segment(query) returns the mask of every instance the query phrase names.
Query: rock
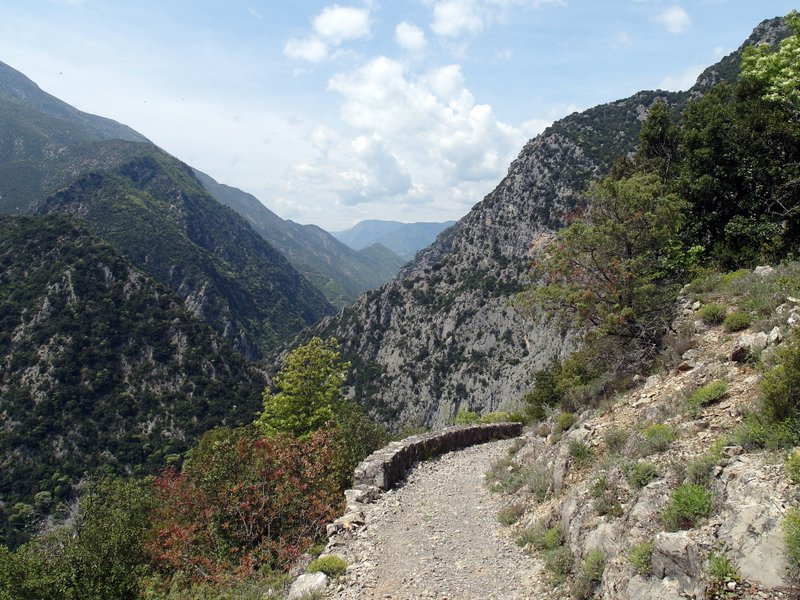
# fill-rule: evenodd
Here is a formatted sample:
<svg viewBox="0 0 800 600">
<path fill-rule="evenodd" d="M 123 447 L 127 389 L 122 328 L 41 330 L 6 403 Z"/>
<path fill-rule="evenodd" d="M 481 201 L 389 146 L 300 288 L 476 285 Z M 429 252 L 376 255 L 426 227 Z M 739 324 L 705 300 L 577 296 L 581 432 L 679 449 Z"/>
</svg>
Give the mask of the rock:
<svg viewBox="0 0 800 600">
<path fill-rule="evenodd" d="M 694 362 L 688 361 L 683 361 L 676 367 L 679 372 L 686 372 L 696 368 L 696 364 Z"/>
<path fill-rule="evenodd" d="M 774 273 L 774 268 L 770 266 L 756 266 L 753 272 L 755 275 L 763 278 Z"/>
<path fill-rule="evenodd" d="M 766 333 L 762 332 L 756 333 L 745 333 L 740 336 L 730 354 L 730 360 L 736 362 L 744 362 L 755 352 L 763 350 L 769 343 L 769 339 Z"/>
<path fill-rule="evenodd" d="M 323 573 L 319 572 L 317 573 L 309 573 L 302 575 L 294 581 L 290 588 L 287 596 L 287 600 L 300 600 L 304 595 L 322 592 L 328 586 L 329 578 Z"/>
<path fill-rule="evenodd" d="M 678 532 L 663 532 L 656 535 L 654 539 L 654 547 L 652 559 L 653 575 L 658 578 L 668 578 L 676 580 L 681 590 L 702 598 L 705 587 L 702 580 L 703 570 L 702 566 L 707 552 L 697 541 L 693 540 L 689 531 L 680 531 Z"/>
<path fill-rule="evenodd" d="M 683 600 L 684 596 L 680 593 L 678 584 L 675 580 L 667 578 L 655 581 L 651 578 L 646 578 L 636 575 L 630 579 L 627 586 L 625 598 L 633 600 Z"/>
<path fill-rule="evenodd" d="M 783 335 L 779 327 L 775 326 L 769 334 L 768 339 L 768 344 L 773 345 L 780 343 L 783 339 Z"/>
<path fill-rule="evenodd" d="M 702 305 L 703 304 L 699 301 L 695 301 L 692 305 L 691 307 L 692 311 L 696 311 L 700 309 Z"/>
<path fill-rule="evenodd" d="M 781 502 L 775 498 L 780 496 L 780 491 L 775 489 L 775 482 L 766 478 L 753 457 L 744 455 L 724 469 L 720 481 L 724 485 L 725 501 L 719 515 L 721 524 L 718 536 L 729 548 L 728 555 L 736 564 L 742 576 L 748 580 L 766 587 L 775 587 L 786 585 L 786 562 L 781 524 L 783 518 Z"/>
<path fill-rule="evenodd" d="M 721 454 L 728 457 L 740 456 L 740 455 L 744 454 L 744 447 L 737 445 L 732 446 L 726 446 L 721 449 Z"/>
</svg>

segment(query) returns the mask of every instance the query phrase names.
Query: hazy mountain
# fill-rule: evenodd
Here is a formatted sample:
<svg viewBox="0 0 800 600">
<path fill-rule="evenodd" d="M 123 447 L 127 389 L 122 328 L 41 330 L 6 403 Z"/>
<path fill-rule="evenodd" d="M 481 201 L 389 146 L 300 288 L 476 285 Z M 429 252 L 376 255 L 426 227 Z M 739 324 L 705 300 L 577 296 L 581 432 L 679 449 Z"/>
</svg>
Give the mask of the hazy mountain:
<svg viewBox="0 0 800 600">
<path fill-rule="evenodd" d="M 434 242 L 439 233 L 453 225 L 456 221 L 449 221 L 441 223 L 430 222 L 404 223 L 395 221 L 365 220 L 346 230 L 332 233 L 337 239 L 354 249 L 360 250 L 373 244 L 378 243 L 407 259 L 411 259 L 420 250 Z"/>
<path fill-rule="evenodd" d="M 570 332 L 537 315 L 527 314 L 510 306 L 513 296 L 531 283 L 529 278 L 531 253 L 559 229 L 589 183 L 606 172 L 615 156 L 624 155 L 635 149 L 638 132 L 650 106 L 658 99 L 665 100 L 676 113 L 716 81 L 736 75 L 740 51 L 705 71 L 691 91 L 679 93 L 648 91 L 563 118 L 526 144 L 499 185 L 458 222 L 424 250 L 389 284 L 361 296 L 356 304 L 316 327 L 316 334 L 336 336 L 344 345 L 349 360 L 355 364 L 353 382 L 356 397 L 382 420 L 398 428 L 404 425 L 443 425 L 462 407 L 485 412 L 514 405 L 533 385 L 533 373 L 570 350 Z M 775 39 L 787 31 L 780 18 L 761 24 L 746 43 Z"/>
<path fill-rule="evenodd" d="M 203 185 L 217 200 L 233 209 L 247 220 L 254 230 L 286 256 L 292 265 L 322 291 L 330 302 L 340 308 L 351 304 L 362 292 L 378 287 L 392 279 L 407 260 L 386 249 L 382 252 L 359 252 L 350 248 L 322 229 L 314 225 L 303 225 L 281 218 L 271 211 L 252 195 L 233 187 L 221 184 L 202 172 L 194 171 Z"/>
<path fill-rule="evenodd" d="M 0 156 L 0 212 L 23 215 L 38 212 L 65 212 L 85 220 L 95 233 L 107 240 L 138 267 L 183 297 L 187 307 L 250 358 L 260 357 L 294 333 L 335 310 L 317 290 L 235 212 L 220 204 L 205 190 L 190 168 L 157 148 L 127 127 L 81 112 L 43 92 L 25 77 L 3 65 L 0 89 L 0 128 L 3 152 Z"/>
<path fill-rule="evenodd" d="M 92 234 L 84 225 L 60 214 L 33 218 L 0 216 L 0 427 L 0 513 L 8 519 L 16 502 L 31 503 L 34 492 L 47 492 L 51 501 L 42 511 L 70 498 L 73 485 L 100 466 L 118 472 L 149 472 L 164 465 L 165 457 L 188 450 L 200 434 L 216 425 L 248 423 L 259 408 L 265 377 L 218 335 L 187 311 L 179 297 L 134 267 L 109 244 Z"/>
</svg>

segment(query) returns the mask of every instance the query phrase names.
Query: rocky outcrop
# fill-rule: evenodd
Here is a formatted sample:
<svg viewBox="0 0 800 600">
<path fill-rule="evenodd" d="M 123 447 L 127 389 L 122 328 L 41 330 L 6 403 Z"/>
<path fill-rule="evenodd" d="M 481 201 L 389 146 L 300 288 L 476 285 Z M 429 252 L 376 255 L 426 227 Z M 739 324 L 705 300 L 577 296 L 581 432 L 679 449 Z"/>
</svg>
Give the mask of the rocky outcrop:
<svg viewBox="0 0 800 600">
<path fill-rule="evenodd" d="M 526 144 L 497 188 L 402 270 L 393 282 L 360 297 L 356 304 L 322 323 L 315 333 L 339 338 L 354 367 L 353 394 L 379 419 L 399 429 L 407 425 L 443 426 L 461 408 L 483 413 L 515 407 L 533 385 L 533 374 L 557 357 L 562 357 L 573 347 L 569 330 L 514 305 L 516 294 L 530 285 L 530 263 L 542 246 L 577 208 L 590 182 L 607 171 L 614 158 L 634 150 L 640 125 L 653 102 L 662 98 L 678 110 L 710 84 L 736 75 L 737 51 L 713 69 L 688 93 L 645 92 L 565 117 Z M 780 21 L 762 25 L 747 43 L 774 37 Z"/>
</svg>

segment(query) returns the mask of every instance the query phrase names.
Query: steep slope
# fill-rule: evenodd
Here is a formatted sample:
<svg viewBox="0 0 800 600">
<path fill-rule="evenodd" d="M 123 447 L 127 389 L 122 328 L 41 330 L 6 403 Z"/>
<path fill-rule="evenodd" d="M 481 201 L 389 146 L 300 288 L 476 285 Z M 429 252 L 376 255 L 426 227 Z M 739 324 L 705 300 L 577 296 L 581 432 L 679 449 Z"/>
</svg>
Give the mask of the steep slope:
<svg viewBox="0 0 800 600">
<path fill-rule="evenodd" d="M 242 218 L 213 199 L 195 178 L 192 170 L 175 159 L 151 146 L 142 146 L 137 155 L 111 170 L 91 173 L 78 179 L 68 187 L 47 198 L 37 211 L 67 213 L 86 221 L 95 232 L 118 248 L 133 264 L 179 294 L 191 312 L 208 323 L 248 358 L 261 357 L 285 338 L 333 311 L 320 292 L 291 267 L 284 257 L 253 231 Z"/>
<path fill-rule="evenodd" d="M 417 252 L 434 242 L 437 236 L 456 222 L 450 221 L 440 223 L 430 222 L 405 223 L 393 221 L 367 220 L 358 223 L 350 229 L 332 233 L 335 237 L 350 247 L 358 250 L 363 249 L 373 244 L 378 243 L 388 248 L 397 254 L 407 259 L 412 259 Z"/>
<path fill-rule="evenodd" d="M 292 265 L 322 291 L 330 302 L 339 308 L 349 305 L 363 292 L 377 287 L 391 280 L 406 261 L 390 251 L 364 253 L 353 250 L 319 227 L 312 225 L 302 225 L 282 219 L 268 209 L 252 195 L 233 187 L 221 184 L 202 172 L 194 172 L 205 188 L 212 196 L 244 217 L 255 231 L 286 256 Z"/>
<path fill-rule="evenodd" d="M 645 92 L 566 117 L 526 144 L 497 188 L 402 270 L 396 279 L 380 289 L 366 294 L 351 308 L 319 325 L 317 333 L 339 337 L 355 367 L 354 386 L 355 396 L 383 420 L 398 428 L 404 425 L 442 425 L 462 407 L 485 412 L 512 405 L 532 387 L 533 372 L 570 349 L 570 335 L 537 315 L 525 314 L 509 305 L 515 293 L 531 283 L 528 278 L 530 257 L 564 221 L 591 180 L 607 171 L 614 157 L 632 152 L 641 123 L 654 100 L 663 99 L 679 112 L 691 96 L 700 93 L 726 70 L 713 68 L 687 93 Z M 775 38 L 785 31 L 782 21 L 777 19 L 761 24 L 746 43 Z M 737 64 L 736 56 L 724 60 L 721 66 Z"/>
<path fill-rule="evenodd" d="M 185 451 L 205 431 L 216 425 L 248 423 L 258 409 L 265 378 L 224 340 L 186 310 L 179 297 L 132 266 L 112 246 L 91 234 L 85 226 L 61 214 L 34 218 L 0 216 L 0 460 L 0 508 L 5 541 L 16 539 L 17 529 L 7 529 L 7 518 L 12 517 L 19 528 L 28 525 L 24 504 L 45 512 L 71 497 L 73 485 L 99 467 L 119 472 L 147 472 L 162 466 L 167 456 Z"/>
<path fill-rule="evenodd" d="M 0 63 L 0 212 L 12 215 L 64 211 L 86 220 L 97 233 L 116 246 L 132 262 L 183 297 L 189 309 L 234 343 L 236 348 L 251 358 L 262 357 L 280 342 L 336 309 L 273 248 L 250 229 L 242 217 L 221 205 L 207 193 L 189 168 L 149 143 L 144 137 L 118 123 L 81 112 L 42 91 L 23 75 Z"/>
</svg>

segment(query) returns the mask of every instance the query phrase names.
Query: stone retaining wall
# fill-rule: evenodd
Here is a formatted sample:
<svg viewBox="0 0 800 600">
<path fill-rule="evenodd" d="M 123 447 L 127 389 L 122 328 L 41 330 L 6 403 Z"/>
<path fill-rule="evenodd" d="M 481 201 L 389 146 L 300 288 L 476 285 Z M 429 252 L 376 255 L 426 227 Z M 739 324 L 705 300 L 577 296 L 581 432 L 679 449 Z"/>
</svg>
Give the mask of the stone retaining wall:
<svg viewBox="0 0 800 600">
<path fill-rule="evenodd" d="M 470 426 L 453 426 L 434 432 L 411 436 L 401 441 L 393 442 L 370 455 L 356 467 L 354 474 L 354 488 L 345 492 L 347 503 L 346 513 L 327 528 L 329 537 L 343 530 L 351 530 L 363 525 L 363 515 L 358 505 L 374 501 L 382 492 L 394 488 L 412 466 L 417 462 L 434 458 L 444 453 L 495 440 L 517 437 L 522 433 L 522 423 L 496 423 Z"/>
</svg>

